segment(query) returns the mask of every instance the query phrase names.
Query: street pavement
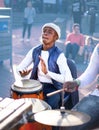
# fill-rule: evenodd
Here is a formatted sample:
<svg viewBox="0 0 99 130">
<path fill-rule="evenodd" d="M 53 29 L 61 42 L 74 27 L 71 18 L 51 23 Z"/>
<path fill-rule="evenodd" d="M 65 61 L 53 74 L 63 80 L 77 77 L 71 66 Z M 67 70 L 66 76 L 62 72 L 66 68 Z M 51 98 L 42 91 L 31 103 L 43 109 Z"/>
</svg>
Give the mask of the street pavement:
<svg viewBox="0 0 99 130">
<path fill-rule="evenodd" d="M 38 24 L 35 23 L 32 29 L 32 33 L 30 42 L 26 42 L 26 38 L 24 42 L 22 42 L 20 41 L 22 34 L 22 27 L 16 29 L 12 29 L 12 55 L 13 65 L 18 65 L 22 60 L 30 49 L 40 43 L 40 37 L 42 25 L 46 22 L 44 21 L 40 22 L 42 23 L 36 23 Z M 0 97 L 4 98 L 6 97 L 10 97 L 11 95 L 11 86 L 14 84 L 15 80 L 14 75 L 12 69 L 11 65 L 10 67 L 10 63 L 9 59 L 7 60 L 5 60 L 0 66 Z M 76 63 L 77 67 L 77 70 L 78 76 L 85 70 L 87 66 L 85 65 L 84 65 L 81 61 Z M 62 37 L 59 41 L 58 40 L 56 44 L 65 54 L 65 48 L 64 44 L 65 40 L 65 37 Z M 93 88 L 93 87 L 90 89 L 86 89 L 80 90 L 80 99 L 84 96 L 88 94 Z M 65 16 L 66 20 L 66 28 L 69 29 L 65 31 L 69 31 L 68 30 L 70 31 L 71 27 L 71 20 L 70 22 L 67 16 Z M 48 22 L 54 22 L 49 20 Z M 54 20 L 57 20 L 57 16 L 56 19 Z M 58 19 L 59 21 L 59 18 Z"/>
</svg>

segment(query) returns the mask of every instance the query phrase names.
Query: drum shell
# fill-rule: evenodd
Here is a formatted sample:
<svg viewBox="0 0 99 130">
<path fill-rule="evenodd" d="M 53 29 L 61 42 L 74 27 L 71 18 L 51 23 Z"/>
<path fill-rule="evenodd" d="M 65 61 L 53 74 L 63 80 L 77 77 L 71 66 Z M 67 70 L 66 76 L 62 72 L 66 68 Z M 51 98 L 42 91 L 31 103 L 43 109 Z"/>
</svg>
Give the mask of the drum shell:
<svg viewBox="0 0 99 130">
<path fill-rule="evenodd" d="M 17 85 L 15 85 L 15 82 L 11 87 L 11 96 L 13 99 L 28 98 L 35 98 L 42 99 L 43 101 L 44 98 L 42 88 L 42 86 L 38 81 L 34 80 L 24 80 L 21 82 L 25 81 L 26 82 L 30 82 L 28 81 L 32 82 L 30 81 L 35 82 L 36 82 L 36 87 L 35 86 L 29 87 L 28 85 L 26 89 L 26 85 L 25 87 L 20 87 Z M 34 89 L 36 88 L 36 90 Z"/>
<path fill-rule="evenodd" d="M 47 125 L 41 124 L 37 122 L 33 121 L 35 122 L 24 124 L 21 128 L 20 126 L 19 130 L 52 130 L 52 127 Z"/>
<path fill-rule="evenodd" d="M 43 92 L 41 89 L 40 91 L 33 93 L 35 92 L 27 93 L 14 91 L 12 88 L 11 91 L 11 97 L 14 99 L 27 98 L 36 98 L 44 100 L 42 99 L 44 99 Z"/>
</svg>

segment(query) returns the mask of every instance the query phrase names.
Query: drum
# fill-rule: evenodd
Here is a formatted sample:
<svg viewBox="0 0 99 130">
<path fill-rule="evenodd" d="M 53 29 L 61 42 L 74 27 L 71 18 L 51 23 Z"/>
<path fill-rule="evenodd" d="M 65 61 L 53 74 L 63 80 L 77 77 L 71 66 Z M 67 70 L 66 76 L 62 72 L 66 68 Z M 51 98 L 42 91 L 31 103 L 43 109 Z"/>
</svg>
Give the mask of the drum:
<svg viewBox="0 0 99 130">
<path fill-rule="evenodd" d="M 35 121 L 34 120 L 34 119 L 33 115 L 38 112 L 50 109 L 52 108 L 44 101 L 39 99 L 33 98 L 28 98 L 30 99 L 25 99 L 31 101 L 32 103 L 32 112 L 33 114 L 29 120 L 28 123 L 25 124 L 18 129 L 21 130 L 52 130 L 52 127 L 47 125 L 41 124 Z M 42 119 L 44 118 L 42 117 L 41 117 Z"/>
<path fill-rule="evenodd" d="M 38 81 L 36 80 L 26 79 L 22 79 L 24 80 L 16 81 L 11 87 L 11 96 L 13 99 L 28 98 L 33 98 L 44 99 L 42 88 L 42 84 Z"/>
</svg>

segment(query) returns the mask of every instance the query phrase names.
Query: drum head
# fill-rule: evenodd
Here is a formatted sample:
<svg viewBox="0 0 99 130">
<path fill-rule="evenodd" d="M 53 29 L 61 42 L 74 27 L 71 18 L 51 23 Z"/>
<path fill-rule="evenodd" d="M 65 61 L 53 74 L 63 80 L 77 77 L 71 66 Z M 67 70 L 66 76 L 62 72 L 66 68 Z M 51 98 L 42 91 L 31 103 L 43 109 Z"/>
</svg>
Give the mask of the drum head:
<svg viewBox="0 0 99 130">
<path fill-rule="evenodd" d="M 32 103 L 32 110 L 33 114 L 38 113 L 38 112 L 51 109 L 51 106 L 46 103 L 45 101 L 39 99 L 33 98 L 27 98 L 23 100 L 31 101 Z"/>
<path fill-rule="evenodd" d="M 39 81 L 35 80 L 27 79 L 22 79 L 24 80 L 16 81 L 12 86 L 12 90 L 19 92 L 37 92 L 37 91 L 42 89 L 42 85 Z"/>
</svg>

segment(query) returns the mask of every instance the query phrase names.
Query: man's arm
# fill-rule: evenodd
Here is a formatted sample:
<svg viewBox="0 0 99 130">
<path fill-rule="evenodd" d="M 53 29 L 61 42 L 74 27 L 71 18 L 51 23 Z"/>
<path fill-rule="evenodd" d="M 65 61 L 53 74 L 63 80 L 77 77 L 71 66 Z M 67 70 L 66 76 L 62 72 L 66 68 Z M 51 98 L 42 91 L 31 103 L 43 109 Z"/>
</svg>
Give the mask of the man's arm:
<svg viewBox="0 0 99 130">
<path fill-rule="evenodd" d="M 51 78 L 59 82 L 63 83 L 67 81 L 72 81 L 73 79 L 69 68 L 67 64 L 66 59 L 64 55 L 65 54 L 61 54 L 58 59 L 57 63 L 60 71 L 60 73 L 55 73 L 48 70 L 47 71 L 46 65 L 43 59 L 42 58 L 41 56 L 40 59 L 43 73 L 50 77 Z"/>
<path fill-rule="evenodd" d="M 93 53 L 89 64 L 86 70 L 85 71 L 80 77 L 73 81 L 65 82 L 63 86 L 65 91 L 71 92 L 75 91 L 78 87 L 84 87 L 90 84 L 96 79 L 99 72 L 99 43 L 95 48 Z"/>
<path fill-rule="evenodd" d="M 31 72 L 32 68 L 28 69 L 28 68 L 31 64 L 33 60 L 32 58 L 32 54 L 33 50 L 32 48 L 27 54 L 21 63 L 18 65 L 16 69 L 18 74 L 19 74 L 23 77 L 27 75 Z"/>
<path fill-rule="evenodd" d="M 95 48 L 93 52 L 91 57 L 90 62 L 88 65 L 88 66 L 82 75 L 78 78 L 81 82 L 81 83 L 80 87 L 84 87 L 87 86 L 87 85 L 92 83 L 95 79 L 99 72 L 99 52 L 98 54 L 99 47 L 99 43 Z"/>
</svg>

